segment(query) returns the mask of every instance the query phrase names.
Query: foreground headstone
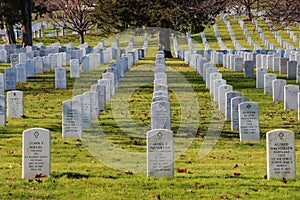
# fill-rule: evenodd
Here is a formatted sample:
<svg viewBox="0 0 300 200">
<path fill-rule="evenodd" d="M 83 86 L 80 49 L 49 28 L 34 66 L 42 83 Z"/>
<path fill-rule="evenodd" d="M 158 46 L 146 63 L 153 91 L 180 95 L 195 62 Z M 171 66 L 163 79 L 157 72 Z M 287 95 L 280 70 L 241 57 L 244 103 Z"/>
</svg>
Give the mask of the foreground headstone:
<svg viewBox="0 0 300 200">
<path fill-rule="evenodd" d="M 287 130 L 282 129 L 278 129 L 267 132 L 266 136 L 267 148 L 267 179 L 276 178 L 291 178 L 296 179 L 296 164 L 295 151 L 294 132 Z"/>
<path fill-rule="evenodd" d="M 7 117 L 18 118 L 22 117 L 24 114 L 24 103 L 23 92 L 21 91 L 10 91 L 8 92 L 7 93 Z"/>
<path fill-rule="evenodd" d="M 34 128 L 23 131 L 22 140 L 22 178 L 33 178 L 46 176 L 50 175 L 50 138 L 50 131 L 46 129 L 40 128 Z"/>
<path fill-rule="evenodd" d="M 72 138 L 82 138 L 82 125 L 81 106 L 81 102 L 76 100 L 67 100 L 62 103 L 62 136 L 63 138 L 67 138 L 71 137 Z"/>
<path fill-rule="evenodd" d="M 173 132 L 169 130 L 163 129 L 156 129 L 147 132 L 147 176 L 149 177 L 151 176 L 159 178 L 160 177 L 173 177 L 174 175 L 174 151 L 173 136 Z"/>
<path fill-rule="evenodd" d="M 239 119 L 239 128 L 240 140 L 241 142 L 246 141 L 259 141 L 260 139 L 259 119 L 259 113 L 258 104 L 254 102 L 243 102 L 245 103 L 241 103 L 238 105 Z"/>
</svg>

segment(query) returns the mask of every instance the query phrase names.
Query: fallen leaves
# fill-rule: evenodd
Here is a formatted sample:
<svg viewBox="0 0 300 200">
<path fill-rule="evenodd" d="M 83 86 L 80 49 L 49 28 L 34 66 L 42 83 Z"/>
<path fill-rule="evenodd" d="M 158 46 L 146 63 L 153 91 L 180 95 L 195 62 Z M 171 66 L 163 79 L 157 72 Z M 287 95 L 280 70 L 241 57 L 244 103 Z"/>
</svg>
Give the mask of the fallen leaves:
<svg viewBox="0 0 300 200">
<path fill-rule="evenodd" d="M 30 187 L 29 190 L 31 190 L 31 191 L 35 190 L 35 187 Z"/>
<path fill-rule="evenodd" d="M 233 172 L 233 175 L 236 176 L 240 176 L 242 174 L 238 172 Z"/>
<path fill-rule="evenodd" d="M 12 177 L 14 178 L 5 178 L 5 180 L 10 181 L 16 180 L 16 177 Z"/>
<path fill-rule="evenodd" d="M 35 176 L 36 180 L 38 178 L 42 178 L 47 177 L 45 175 L 41 174 L 36 174 Z"/>
<path fill-rule="evenodd" d="M 38 182 L 40 185 L 43 181 L 40 179 L 35 179 L 37 183 Z"/>
<path fill-rule="evenodd" d="M 179 173 L 187 173 L 187 169 L 185 168 L 178 168 L 177 171 Z"/>
<path fill-rule="evenodd" d="M 197 185 L 197 188 L 204 188 L 206 186 L 204 185 L 199 185 L 201 184 Z"/>
<path fill-rule="evenodd" d="M 191 189 L 185 189 L 186 192 L 190 193 L 194 193 L 195 192 Z"/>
<path fill-rule="evenodd" d="M 283 176 L 282 181 L 285 185 L 287 182 L 286 178 L 284 177 Z"/>
<path fill-rule="evenodd" d="M 133 172 L 131 171 L 126 171 L 125 174 L 129 175 L 133 175 Z"/>
<path fill-rule="evenodd" d="M 228 196 L 224 195 L 225 196 L 221 196 L 221 199 L 229 199 Z"/>
<path fill-rule="evenodd" d="M 139 145 L 139 142 L 136 140 L 134 140 L 133 143 L 133 145 Z"/>
<path fill-rule="evenodd" d="M 161 199 L 159 194 L 149 194 L 148 197 L 151 198 L 157 198 L 159 200 Z"/>
</svg>

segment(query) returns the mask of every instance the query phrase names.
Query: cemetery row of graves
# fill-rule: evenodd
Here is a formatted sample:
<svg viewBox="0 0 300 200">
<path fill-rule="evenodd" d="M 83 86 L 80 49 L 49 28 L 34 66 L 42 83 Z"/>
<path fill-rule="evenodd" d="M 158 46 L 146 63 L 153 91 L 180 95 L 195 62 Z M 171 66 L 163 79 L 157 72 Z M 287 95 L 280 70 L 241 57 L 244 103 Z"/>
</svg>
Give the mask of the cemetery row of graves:
<svg viewBox="0 0 300 200">
<path fill-rule="evenodd" d="M 104 40 L 92 49 L 86 44 L 74 48 L 71 43 L 62 47 L 57 43 L 46 47 L 41 44 L 32 47 L 20 48 L 8 45 L 3 46 L 0 53 L 2 62 L 11 62 L 11 67 L 5 68 L 4 73 L 0 75 L 1 81 L 1 126 L 6 126 L 7 118 L 24 118 L 24 101 L 23 92 L 18 90 L 17 84 L 26 82 L 28 78 L 53 70 L 55 77 L 55 88 L 58 92 L 67 88 L 67 71 L 66 66 L 70 65 L 70 78 L 79 78 L 86 72 L 93 71 L 101 65 L 113 61 L 97 81 L 89 86 L 90 90 L 78 94 L 67 100 L 61 102 L 61 132 L 63 138 L 83 138 L 93 127 L 93 123 L 97 123 L 102 112 L 106 110 L 117 90 L 120 81 L 135 64 L 146 55 L 148 46 L 148 36 L 146 35 L 143 48 L 133 50 L 134 37 L 131 38 L 127 48 L 123 49 L 118 48 L 119 40 L 115 41 L 110 48 L 104 49 Z M 224 118 L 230 121 L 231 131 L 239 133 L 240 142 L 257 142 L 261 141 L 260 126 L 260 115 L 258 103 L 252 102 L 239 91 L 235 91 L 233 86 L 226 83 L 219 71 L 220 67 L 236 72 L 243 72 L 245 80 L 256 78 L 256 88 L 262 88 L 266 95 L 271 94 L 273 102 L 283 102 L 285 110 L 298 110 L 298 119 L 300 119 L 300 102 L 299 87 L 300 75 L 299 52 L 295 50 L 274 49 L 270 43 L 270 50 L 265 50 L 258 47 L 255 51 L 245 50 L 236 43 L 238 50 L 227 50 L 222 44 L 222 39 L 218 40 L 223 50 L 217 51 L 211 50 L 206 42 L 204 34 L 201 34 L 206 50 L 195 50 L 190 35 L 186 34 L 190 50 L 180 50 L 176 37 L 173 37 L 174 51 L 177 57 L 183 60 L 194 69 L 198 76 L 203 79 L 213 101 Z M 174 177 L 174 153 L 176 149 L 174 142 L 174 134 L 171 129 L 171 106 L 164 53 L 159 51 L 156 57 L 154 73 L 153 92 L 151 107 L 151 129 L 146 133 L 147 145 L 147 177 Z M 268 131 L 266 135 L 266 146 L 267 178 L 289 178 L 296 179 L 296 165 L 295 136 L 293 131 L 282 129 Z M 23 130 L 22 171 L 22 178 L 33 178 L 51 175 L 51 130 L 40 127 Z M 286 75 L 286 79 L 295 79 L 295 85 L 289 85 L 285 79 L 277 79 L 277 74 Z"/>
</svg>

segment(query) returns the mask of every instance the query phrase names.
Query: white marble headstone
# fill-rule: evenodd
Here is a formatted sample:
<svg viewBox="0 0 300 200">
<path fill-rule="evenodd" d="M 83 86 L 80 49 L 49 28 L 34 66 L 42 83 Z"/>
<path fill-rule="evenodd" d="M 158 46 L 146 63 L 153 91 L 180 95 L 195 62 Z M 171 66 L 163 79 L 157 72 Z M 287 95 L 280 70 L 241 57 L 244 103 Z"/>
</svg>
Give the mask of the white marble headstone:
<svg viewBox="0 0 300 200">
<path fill-rule="evenodd" d="M 114 95 L 115 91 L 115 77 L 114 73 L 108 72 L 104 73 L 103 72 L 102 77 L 103 79 L 107 79 L 110 80 L 110 91 L 111 95 Z"/>
<path fill-rule="evenodd" d="M 267 132 L 266 136 L 267 154 L 267 179 L 276 178 L 291 178 L 296 179 L 296 168 L 295 145 L 295 139 L 294 132 L 288 130 L 282 129 L 278 129 Z"/>
<path fill-rule="evenodd" d="M 228 92 L 232 91 L 233 89 L 234 88 L 230 85 L 221 85 L 220 87 L 219 85 L 218 92 L 218 104 L 219 110 L 225 110 L 226 104 L 225 98 L 226 98 L 225 94 Z"/>
<path fill-rule="evenodd" d="M 206 86 L 208 86 L 210 93 L 211 94 L 213 94 L 214 90 L 213 91 L 214 85 L 213 83 L 215 80 L 222 79 L 222 74 L 218 72 L 214 72 L 216 73 L 211 73 L 208 81 L 207 79 L 206 82 L 207 84 L 209 80 L 210 83 Z"/>
<path fill-rule="evenodd" d="M 36 75 L 36 71 L 35 64 L 33 59 L 29 59 L 27 60 L 26 61 L 26 73 L 27 77 L 35 77 Z"/>
<path fill-rule="evenodd" d="M 147 132 L 147 176 L 150 177 L 158 177 L 156 178 L 165 177 L 173 177 L 174 175 L 174 151 L 173 132 L 169 130 L 163 129 L 156 129 Z"/>
<path fill-rule="evenodd" d="M 99 106 L 98 104 L 99 110 L 105 110 L 106 108 L 106 86 L 102 85 L 94 84 L 96 85 L 92 85 L 91 88 L 92 91 L 96 91 L 98 95 L 98 100 Z"/>
<path fill-rule="evenodd" d="M 92 119 L 98 119 L 99 117 L 100 112 L 99 111 L 99 104 L 98 93 L 95 91 L 87 91 L 82 94 L 91 100 L 91 105 Z"/>
<path fill-rule="evenodd" d="M 55 68 L 55 89 L 66 89 L 67 85 L 66 73 L 66 69 L 64 68 Z"/>
<path fill-rule="evenodd" d="M 110 84 L 111 86 L 111 80 L 109 79 L 102 79 L 98 80 L 98 85 L 100 85 L 105 86 L 106 90 L 105 92 L 106 96 L 106 101 L 110 102 L 111 100 L 111 91 L 110 86 L 111 88 Z"/>
<path fill-rule="evenodd" d="M 239 117 L 238 106 L 239 104 L 244 102 L 248 102 L 248 99 L 240 96 L 238 96 L 231 99 L 231 130 L 239 130 Z"/>
<path fill-rule="evenodd" d="M 5 85 L 5 89 L 8 90 L 15 90 L 17 87 L 16 81 L 17 79 L 17 75 L 16 68 L 14 67 L 8 67 L 4 69 L 5 84 L 3 85 Z"/>
<path fill-rule="evenodd" d="M 297 61 L 296 61 L 290 60 L 292 61 L 288 61 L 287 64 L 287 79 L 296 79 L 297 65 Z"/>
<path fill-rule="evenodd" d="M 265 68 L 259 68 L 257 69 L 256 70 L 256 88 L 264 88 L 264 74 L 268 73 L 267 72 L 267 69 Z"/>
<path fill-rule="evenodd" d="M 73 97 L 73 100 L 76 100 L 81 102 L 81 106 L 82 122 L 82 128 L 91 128 L 92 126 L 92 115 L 91 102 L 91 98 L 89 96 L 85 95 L 77 95 Z"/>
<path fill-rule="evenodd" d="M 273 101 L 276 102 L 283 102 L 284 100 L 284 87 L 286 84 L 286 80 L 282 79 L 276 79 L 272 81 L 272 87 Z"/>
<path fill-rule="evenodd" d="M 6 99 L 5 95 L 0 94 L 0 126 L 5 126 L 6 124 Z"/>
<path fill-rule="evenodd" d="M 285 58 L 281 58 L 280 60 L 279 69 L 279 73 L 282 74 L 287 74 L 287 63 L 289 59 Z"/>
<path fill-rule="evenodd" d="M 239 92 L 233 91 L 229 91 L 231 92 L 226 92 L 225 95 L 225 119 L 227 120 L 231 120 L 231 99 L 235 97 L 241 96 L 243 95 Z"/>
<path fill-rule="evenodd" d="M 82 138 L 82 117 L 81 112 L 82 106 L 80 101 L 76 100 L 67 100 L 62 103 L 62 137 L 65 138 L 70 138 L 68 137 L 77 138 Z"/>
<path fill-rule="evenodd" d="M 4 74 L 2 73 L 0 73 L 0 94 L 4 94 L 5 90 L 5 89 Z"/>
<path fill-rule="evenodd" d="M 7 93 L 7 117 L 19 118 L 23 116 L 24 114 L 24 103 L 23 92 L 21 91 L 10 91 L 8 92 Z"/>
<path fill-rule="evenodd" d="M 151 130 L 156 129 L 166 129 L 170 130 L 171 129 L 170 112 L 170 103 L 165 101 L 159 101 L 157 102 L 153 102 L 151 105 Z"/>
<path fill-rule="evenodd" d="M 42 74 L 44 73 L 43 58 L 41 57 L 36 57 L 32 60 L 34 60 L 35 70 L 36 68 L 36 74 Z"/>
<path fill-rule="evenodd" d="M 297 109 L 298 105 L 298 101 L 297 101 L 299 90 L 299 86 L 297 85 L 287 85 L 285 86 L 284 87 L 284 110 L 293 110 Z"/>
<path fill-rule="evenodd" d="M 30 178 L 41 177 L 50 175 L 51 155 L 51 149 L 50 145 L 51 145 L 50 139 L 51 139 L 50 131 L 46 129 L 40 128 L 34 128 L 23 131 L 22 140 L 22 178 Z"/>
<path fill-rule="evenodd" d="M 216 67 L 212 66 L 208 67 L 205 69 L 205 77 L 206 75 L 205 79 L 203 75 L 203 79 L 205 80 L 206 84 L 206 88 L 210 89 L 210 75 L 213 73 L 217 72 L 217 71 Z M 220 78 L 222 78 L 221 76 Z"/>
<path fill-rule="evenodd" d="M 79 60 L 77 59 L 71 59 L 70 62 L 70 77 L 80 77 L 80 69 Z"/>
<path fill-rule="evenodd" d="M 245 62 L 244 77 L 245 78 L 253 78 L 254 76 L 254 66 L 255 64 L 253 60 L 248 60 L 246 61 Z"/>
<path fill-rule="evenodd" d="M 219 86 L 226 85 L 226 80 L 222 79 L 216 79 L 218 80 L 214 80 L 213 83 L 212 87 L 213 89 L 212 96 L 213 94 L 213 101 L 218 101 L 218 90 Z"/>
<path fill-rule="evenodd" d="M 17 74 L 16 81 L 19 82 L 26 82 L 27 80 L 26 69 L 26 65 L 24 64 L 16 64 L 16 70 Z"/>
<path fill-rule="evenodd" d="M 264 94 L 272 94 L 272 81 L 276 79 L 277 77 L 277 75 L 272 73 L 267 73 L 265 74 L 264 75 Z"/>
<path fill-rule="evenodd" d="M 260 139 L 259 117 L 259 113 L 258 104 L 254 102 L 243 102 L 245 103 L 241 103 L 238 105 L 239 119 L 239 129 L 240 141 L 259 141 Z"/>
</svg>

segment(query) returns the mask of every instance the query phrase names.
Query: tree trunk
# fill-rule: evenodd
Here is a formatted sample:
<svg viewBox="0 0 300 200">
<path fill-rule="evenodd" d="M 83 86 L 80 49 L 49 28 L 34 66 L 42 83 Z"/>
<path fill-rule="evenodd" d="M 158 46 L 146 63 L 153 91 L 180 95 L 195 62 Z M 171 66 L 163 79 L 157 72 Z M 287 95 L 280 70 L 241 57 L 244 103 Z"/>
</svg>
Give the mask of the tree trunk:
<svg viewBox="0 0 300 200">
<path fill-rule="evenodd" d="M 247 10 L 248 18 L 249 21 L 252 21 L 252 15 L 251 10 L 251 6 L 249 6 L 251 5 L 247 6 Z"/>
<path fill-rule="evenodd" d="M 80 44 L 83 44 L 84 42 L 84 32 L 79 32 L 80 38 Z"/>
<path fill-rule="evenodd" d="M 22 45 L 23 47 L 28 46 L 32 46 L 32 15 L 31 17 L 32 11 L 32 0 L 24 0 L 23 2 L 24 7 L 23 8 L 23 13 L 22 13 L 24 18 L 22 30 L 22 39 L 23 37 Z"/>
<path fill-rule="evenodd" d="M 13 25 L 11 25 L 5 22 L 5 26 L 6 32 L 5 31 L 6 39 L 6 43 L 9 44 L 16 44 L 16 39 L 13 27 Z"/>
<path fill-rule="evenodd" d="M 170 38 L 170 33 L 169 29 L 162 29 L 159 33 L 159 49 L 160 49 L 164 51 L 165 58 L 173 58 L 171 51 Z"/>
</svg>

